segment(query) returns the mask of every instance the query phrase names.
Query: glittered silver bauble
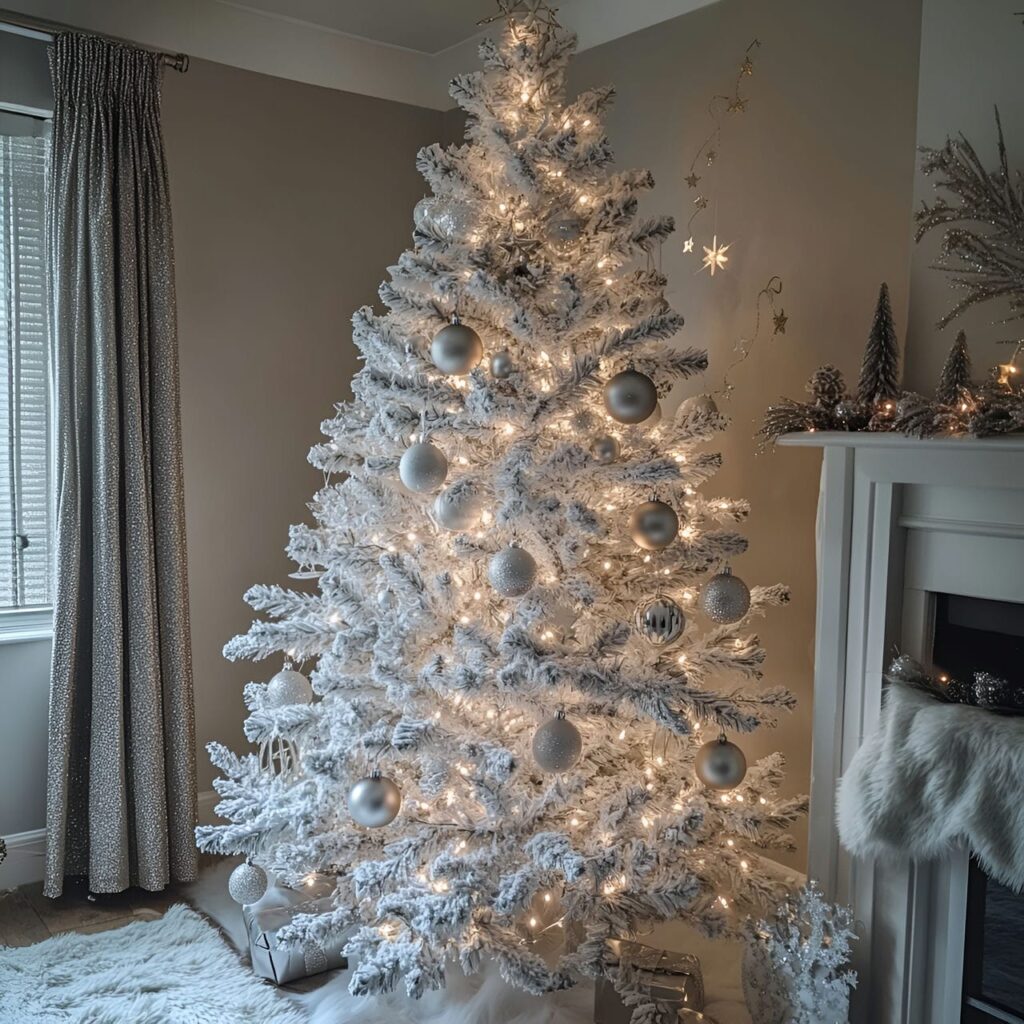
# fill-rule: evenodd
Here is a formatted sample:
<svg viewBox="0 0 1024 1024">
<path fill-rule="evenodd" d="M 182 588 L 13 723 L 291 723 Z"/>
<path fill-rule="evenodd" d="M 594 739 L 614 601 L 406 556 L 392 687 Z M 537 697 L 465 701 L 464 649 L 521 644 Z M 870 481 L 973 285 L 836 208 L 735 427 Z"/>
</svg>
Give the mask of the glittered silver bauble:
<svg viewBox="0 0 1024 1024">
<path fill-rule="evenodd" d="M 391 823 L 400 811 L 402 799 L 400 788 L 390 779 L 382 776 L 380 772 L 375 771 L 370 776 L 362 778 L 349 789 L 348 802 L 349 813 L 357 823 L 369 828 L 383 827 Z"/>
<path fill-rule="evenodd" d="M 473 529 L 478 523 L 481 517 L 483 504 L 479 496 L 469 487 L 456 484 L 439 493 L 434 503 L 434 514 L 439 524 L 446 529 L 455 532 L 462 532 Z"/>
<path fill-rule="evenodd" d="M 662 646 L 670 643 L 679 637 L 685 629 L 686 621 L 682 608 L 671 598 L 664 596 L 658 596 L 653 600 L 639 606 L 635 618 L 637 628 L 642 635 L 655 646 Z"/>
<path fill-rule="evenodd" d="M 519 597 L 528 592 L 534 585 L 537 573 L 537 566 L 533 557 L 525 550 L 519 547 L 511 546 L 498 551 L 491 559 L 488 568 L 488 577 L 492 586 L 503 597 Z"/>
<path fill-rule="evenodd" d="M 727 568 L 706 583 L 702 589 L 700 596 L 700 607 L 704 614 L 717 623 L 726 624 L 737 622 L 746 615 L 750 607 L 750 592 L 743 580 L 732 574 L 730 569 Z"/>
<path fill-rule="evenodd" d="M 506 379 L 514 372 L 515 368 L 511 354 L 506 350 L 502 350 L 492 355 L 489 361 L 489 366 L 491 374 L 495 379 Z"/>
<path fill-rule="evenodd" d="M 414 208 L 413 214 L 415 226 L 423 233 L 446 241 L 459 241 L 469 239 L 475 224 L 475 215 L 471 206 L 461 201 L 447 197 L 429 196 L 420 200 Z"/>
<path fill-rule="evenodd" d="M 704 744 L 698 751 L 695 760 L 695 770 L 701 781 L 710 788 L 721 791 L 733 789 L 743 781 L 747 767 L 745 755 L 738 746 L 723 737 Z"/>
<path fill-rule="evenodd" d="M 440 371 L 450 375 L 465 375 L 478 365 L 483 355 L 483 346 L 479 335 L 470 327 L 462 323 L 454 322 L 445 326 L 435 335 L 431 344 L 431 359 Z"/>
<path fill-rule="evenodd" d="M 271 707 L 277 708 L 289 705 L 312 703 L 313 695 L 312 686 L 305 676 L 292 668 L 287 667 L 274 675 L 268 683 L 265 698 L 265 702 Z"/>
<path fill-rule="evenodd" d="M 561 255 L 566 255 L 572 252 L 576 247 L 582 234 L 583 228 L 582 221 L 574 217 L 563 217 L 550 220 L 544 228 L 544 237 L 554 250 Z"/>
<path fill-rule="evenodd" d="M 256 903 L 263 897 L 267 890 L 268 884 L 267 876 L 264 870 L 256 864 L 246 862 L 237 866 L 229 876 L 228 885 L 229 894 L 235 902 L 245 905 Z"/>
<path fill-rule="evenodd" d="M 679 422 L 695 416 L 709 416 L 718 414 L 718 408 L 713 398 L 709 395 L 703 394 L 688 397 L 680 403 L 674 418 Z"/>
<path fill-rule="evenodd" d="M 535 733 L 532 745 L 534 759 L 541 769 L 548 772 L 563 772 L 572 768 L 578 762 L 582 749 L 582 737 L 578 729 L 564 717 L 564 713 L 560 713 L 555 717 L 550 719 L 540 726 Z"/>
<path fill-rule="evenodd" d="M 652 380 L 644 374 L 634 370 L 626 370 L 617 374 L 606 384 L 604 394 L 606 410 L 616 421 L 627 424 L 638 424 L 649 418 L 656 409 L 658 401 L 656 388 Z"/>
<path fill-rule="evenodd" d="M 676 513 L 668 504 L 655 500 L 644 503 L 636 508 L 631 515 L 630 524 L 631 537 L 637 545 L 646 550 L 660 550 L 672 543 L 678 533 L 679 523 Z"/>
<path fill-rule="evenodd" d="M 617 460 L 621 451 L 621 447 L 617 438 L 607 433 L 594 438 L 590 445 L 590 453 L 597 462 L 603 465 L 611 464 Z"/>
<path fill-rule="evenodd" d="M 651 415 L 643 421 L 642 426 L 649 428 L 652 428 L 658 425 L 662 419 L 663 413 L 660 401 L 656 403 L 655 408 Z"/>
<path fill-rule="evenodd" d="M 427 493 L 435 490 L 443 484 L 447 476 L 448 466 L 447 458 L 441 450 L 427 440 L 410 446 L 403 454 L 399 464 L 399 475 L 402 483 L 411 491 L 418 493 Z"/>
</svg>

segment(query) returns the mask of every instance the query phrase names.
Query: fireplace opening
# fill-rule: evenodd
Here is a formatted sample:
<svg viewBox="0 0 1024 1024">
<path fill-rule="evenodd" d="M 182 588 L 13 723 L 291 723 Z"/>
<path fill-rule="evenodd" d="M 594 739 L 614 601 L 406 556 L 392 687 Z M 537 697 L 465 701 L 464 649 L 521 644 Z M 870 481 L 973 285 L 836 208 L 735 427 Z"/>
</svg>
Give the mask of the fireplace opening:
<svg viewBox="0 0 1024 1024">
<path fill-rule="evenodd" d="M 1024 897 L 989 877 L 973 857 L 969 868 L 964 950 L 962 1024 L 1024 1024 Z M 1010 682 L 1015 690 L 1024 685 L 1024 605 L 940 594 L 937 601 L 933 659 L 936 670 L 968 683 L 976 671 L 987 671 Z"/>
</svg>

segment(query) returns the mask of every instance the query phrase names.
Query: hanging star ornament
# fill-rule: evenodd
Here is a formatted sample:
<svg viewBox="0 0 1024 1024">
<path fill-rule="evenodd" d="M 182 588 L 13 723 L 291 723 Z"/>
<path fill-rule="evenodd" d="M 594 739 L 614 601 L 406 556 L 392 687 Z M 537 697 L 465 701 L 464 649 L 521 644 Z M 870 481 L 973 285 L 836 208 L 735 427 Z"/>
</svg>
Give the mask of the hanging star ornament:
<svg viewBox="0 0 1024 1024">
<path fill-rule="evenodd" d="M 688 253 L 692 252 L 694 248 L 694 240 L 692 236 L 691 236 L 685 240 L 683 244 L 683 252 Z"/>
<path fill-rule="evenodd" d="M 696 188 L 698 183 L 701 179 L 699 176 L 691 172 L 691 174 L 687 175 L 684 179 L 689 188 Z"/>
<path fill-rule="evenodd" d="M 720 245 L 717 242 L 717 235 L 714 235 L 711 247 L 703 246 L 704 254 L 703 260 L 702 269 L 709 269 L 710 276 L 714 276 L 716 269 L 725 269 L 725 265 L 729 258 L 725 254 L 730 247 L 730 244 Z"/>
<path fill-rule="evenodd" d="M 752 76 L 754 66 L 752 61 L 749 56 L 746 56 L 743 61 L 740 67 L 740 75 Z"/>
<path fill-rule="evenodd" d="M 715 150 L 709 149 L 706 155 L 707 165 L 711 166 L 716 158 L 717 154 Z"/>
<path fill-rule="evenodd" d="M 744 112 L 746 108 L 747 100 L 737 95 L 729 104 L 727 108 L 727 112 L 732 113 L 740 113 Z"/>
<path fill-rule="evenodd" d="M 785 313 L 784 309 L 780 309 L 777 313 L 773 314 L 773 334 L 784 334 L 788 317 Z"/>
<path fill-rule="evenodd" d="M 693 200 L 693 204 L 697 209 L 702 210 L 706 208 L 708 204 L 708 200 L 704 195 L 699 195 Z"/>
</svg>

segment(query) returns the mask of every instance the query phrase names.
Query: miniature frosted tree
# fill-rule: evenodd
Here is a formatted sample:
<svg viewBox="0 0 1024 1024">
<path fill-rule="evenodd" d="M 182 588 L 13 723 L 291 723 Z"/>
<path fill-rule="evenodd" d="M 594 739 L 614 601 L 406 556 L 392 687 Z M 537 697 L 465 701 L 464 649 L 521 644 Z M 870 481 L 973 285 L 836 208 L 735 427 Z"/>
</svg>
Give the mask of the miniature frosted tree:
<svg viewBox="0 0 1024 1024">
<path fill-rule="evenodd" d="M 704 446 L 722 424 L 714 411 L 661 419 L 658 398 L 707 365 L 705 352 L 666 344 L 683 324 L 664 299 L 665 280 L 647 257 L 673 230 L 669 217 L 638 218 L 638 196 L 654 184 L 647 171 L 610 172 L 611 151 L 600 122 L 613 90 L 601 87 L 566 102 L 563 82 L 575 41 L 539 4 L 505 18 L 501 40 L 481 44 L 483 71 L 455 78 L 450 93 L 467 115 L 466 144 L 422 149 L 417 164 L 434 192 L 415 209 L 414 247 L 401 255 L 379 292 L 389 312 L 357 311 L 353 338 L 366 362 L 309 458 L 328 478 L 311 505 L 316 524 L 292 527 L 288 551 L 315 592 L 260 585 L 246 599 L 268 617 L 226 646 L 228 658 L 287 658 L 297 666 L 246 688 L 246 737 L 264 747 L 287 740 L 288 757 L 235 756 L 217 743 L 210 747 L 227 824 L 198 830 L 201 848 L 250 858 L 231 888 L 241 901 L 260 895 L 264 868 L 292 887 L 314 872 L 338 879 L 332 911 L 298 916 L 284 936 L 302 943 L 351 929 L 352 992 L 375 993 L 404 983 L 412 996 L 443 985 L 446 960 L 472 971 L 491 958 L 510 982 L 536 994 L 570 985 L 582 975 L 615 974 L 604 940 L 681 916 L 712 934 L 733 930 L 740 915 L 777 891 L 757 851 L 791 844 L 787 831 L 805 804 L 778 796 L 783 761 L 775 754 L 749 766 L 726 734 L 753 731 L 793 704 L 787 691 L 758 686 L 765 654 L 750 626 L 755 615 L 788 597 L 782 586 L 748 588 L 727 566 L 747 545 L 737 526 L 749 512 L 744 501 L 704 497 L 699 489 L 721 464 Z M 566 937 L 553 956 L 541 957 L 540 935 Z"/>
<path fill-rule="evenodd" d="M 971 362 L 965 333 L 962 329 L 958 334 L 943 366 L 936 394 L 937 401 L 944 404 L 951 405 L 963 402 L 970 392 L 971 386 Z"/>
<path fill-rule="evenodd" d="M 895 400 L 900 393 L 899 378 L 899 351 L 893 319 L 888 287 L 886 283 L 881 284 L 875 315 L 863 359 L 858 386 L 858 396 L 861 402 L 873 407 L 882 402 Z"/>
</svg>

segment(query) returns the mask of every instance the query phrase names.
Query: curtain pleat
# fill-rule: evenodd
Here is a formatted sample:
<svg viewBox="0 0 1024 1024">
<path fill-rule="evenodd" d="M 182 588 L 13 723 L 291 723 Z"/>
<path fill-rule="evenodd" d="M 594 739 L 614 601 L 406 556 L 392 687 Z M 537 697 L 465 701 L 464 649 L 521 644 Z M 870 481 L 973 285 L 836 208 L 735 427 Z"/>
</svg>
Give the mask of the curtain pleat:
<svg viewBox="0 0 1024 1024">
<path fill-rule="evenodd" d="M 57 518 L 54 634 L 49 723 L 46 895 L 59 896 L 65 876 L 86 875 L 94 892 L 118 892 L 134 884 L 152 890 L 196 877 L 194 724 L 181 448 L 173 250 L 169 193 L 160 122 L 161 58 L 155 54 L 71 33 L 56 37 L 51 56 L 55 95 L 48 228 L 52 280 L 57 466 Z"/>
</svg>

